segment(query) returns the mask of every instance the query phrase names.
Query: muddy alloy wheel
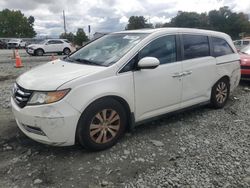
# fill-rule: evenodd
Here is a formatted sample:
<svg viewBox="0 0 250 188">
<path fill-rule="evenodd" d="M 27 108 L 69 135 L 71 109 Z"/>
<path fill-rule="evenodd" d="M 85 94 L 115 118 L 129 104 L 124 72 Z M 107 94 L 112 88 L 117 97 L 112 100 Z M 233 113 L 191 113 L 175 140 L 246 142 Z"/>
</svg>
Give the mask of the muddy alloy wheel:
<svg viewBox="0 0 250 188">
<path fill-rule="evenodd" d="M 112 140 L 117 134 L 120 128 L 120 117 L 118 113 L 115 110 L 111 109 L 105 109 L 100 112 L 98 112 L 92 120 L 91 124 L 90 125 L 90 135 L 92 140 L 97 143 L 106 143 Z"/>
<path fill-rule="evenodd" d="M 122 105 L 116 100 L 112 98 L 104 98 L 98 100 L 90 105 L 83 113 L 81 117 L 78 122 L 76 136 L 77 139 L 80 144 L 87 149 L 97 151 L 106 149 L 114 145 L 122 135 L 124 133 L 127 122 L 127 116 L 125 111 Z"/>
<path fill-rule="evenodd" d="M 226 79 L 221 79 L 214 85 L 212 89 L 211 100 L 212 105 L 216 108 L 223 108 L 226 103 L 229 96 L 230 90 L 229 85 L 229 81 Z"/>
<path fill-rule="evenodd" d="M 227 98 L 228 90 L 226 84 L 223 82 L 219 82 L 216 89 L 216 96 L 215 94 L 217 102 L 222 104 L 223 103 L 224 103 Z"/>
</svg>

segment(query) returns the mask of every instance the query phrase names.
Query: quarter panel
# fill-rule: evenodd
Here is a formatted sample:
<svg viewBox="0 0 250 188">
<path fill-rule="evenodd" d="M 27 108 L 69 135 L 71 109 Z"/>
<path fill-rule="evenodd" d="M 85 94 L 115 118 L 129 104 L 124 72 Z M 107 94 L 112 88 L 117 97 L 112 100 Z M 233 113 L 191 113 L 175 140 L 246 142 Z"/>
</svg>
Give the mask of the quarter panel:
<svg viewBox="0 0 250 188">
<path fill-rule="evenodd" d="M 230 79 L 230 91 L 232 91 L 238 86 L 240 79 L 240 60 L 239 55 L 235 53 L 236 54 L 232 54 L 219 57 L 216 58 L 217 64 L 216 69 L 218 79 L 224 76 L 228 76 Z"/>
</svg>

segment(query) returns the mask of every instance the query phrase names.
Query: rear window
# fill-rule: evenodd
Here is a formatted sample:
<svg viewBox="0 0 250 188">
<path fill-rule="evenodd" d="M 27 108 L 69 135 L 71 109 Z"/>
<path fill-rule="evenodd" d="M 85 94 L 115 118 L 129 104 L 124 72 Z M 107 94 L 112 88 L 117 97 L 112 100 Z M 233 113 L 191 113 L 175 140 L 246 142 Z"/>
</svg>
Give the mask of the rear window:
<svg viewBox="0 0 250 188">
<path fill-rule="evenodd" d="M 208 38 L 207 36 L 195 35 L 189 35 L 185 34 L 183 35 L 184 53 L 184 59 L 189 59 L 203 57 L 208 56 L 210 55 L 209 46 Z"/>
<path fill-rule="evenodd" d="M 228 44 L 226 40 L 220 38 L 214 37 L 212 37 L 213 53 L 214 56 L 217 57 L 230 54 L 234 53 L 232 49 L 229 44 Z"/>
</svg>

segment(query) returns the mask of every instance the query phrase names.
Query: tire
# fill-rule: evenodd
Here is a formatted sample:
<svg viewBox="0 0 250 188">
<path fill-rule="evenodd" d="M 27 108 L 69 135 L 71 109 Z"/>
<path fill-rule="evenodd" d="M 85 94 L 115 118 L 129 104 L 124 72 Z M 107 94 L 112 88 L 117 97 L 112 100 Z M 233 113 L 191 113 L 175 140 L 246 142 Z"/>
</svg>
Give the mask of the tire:
<svg viewBox="0 0 250 188">
<path fill-rule="evenodd" d="M 37 49 L 35 52 L 36 56 L 43 56 L 44 52 L 42 49 Z"/>
<path fill-rule="evenodd" d="M 124 133 L 127 122 L 126 113 L 122 105 L 117 101 L 111 98 L 104 98 L 98 100 L 90 105 L 84 112 L 81 116 L 78 122 L 76 134 L 76 138 L 79 143 L 88 150 L 95 151 L 103 150 L 111 147 L 116 144 L 119 139 Z"/>
<path fill-rule="evenodd" d="M 71 52 L 69 48 L 65 48 L 63 51 L 63 52 L 65 55 L 69 55 Z"/>
<path fill-rule="evenodd" d="M 212 89 L 211 97 L 211 101 L 212 107 L 217 108 L 215 109 L 223 108 L 225 105 L 228 99 L 230 93 L 230 89 L 229 80 L 225 78 L 223 78 L 216 82 Z"/>
</svg>

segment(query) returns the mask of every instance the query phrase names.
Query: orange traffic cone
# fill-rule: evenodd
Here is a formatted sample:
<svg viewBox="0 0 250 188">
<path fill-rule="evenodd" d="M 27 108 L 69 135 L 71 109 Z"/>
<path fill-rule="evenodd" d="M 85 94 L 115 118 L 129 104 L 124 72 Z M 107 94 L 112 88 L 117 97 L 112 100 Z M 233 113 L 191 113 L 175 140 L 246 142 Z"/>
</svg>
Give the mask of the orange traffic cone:
<svg viewBox="0 0 250 188">
<path fill-rule="evenodd" d="M 18 50 L 16 50 L 16 62 L 15 66 L 16 68 L 20 68 L 23 67 L 21 59 L 19 55 Z"/>
</svg>

